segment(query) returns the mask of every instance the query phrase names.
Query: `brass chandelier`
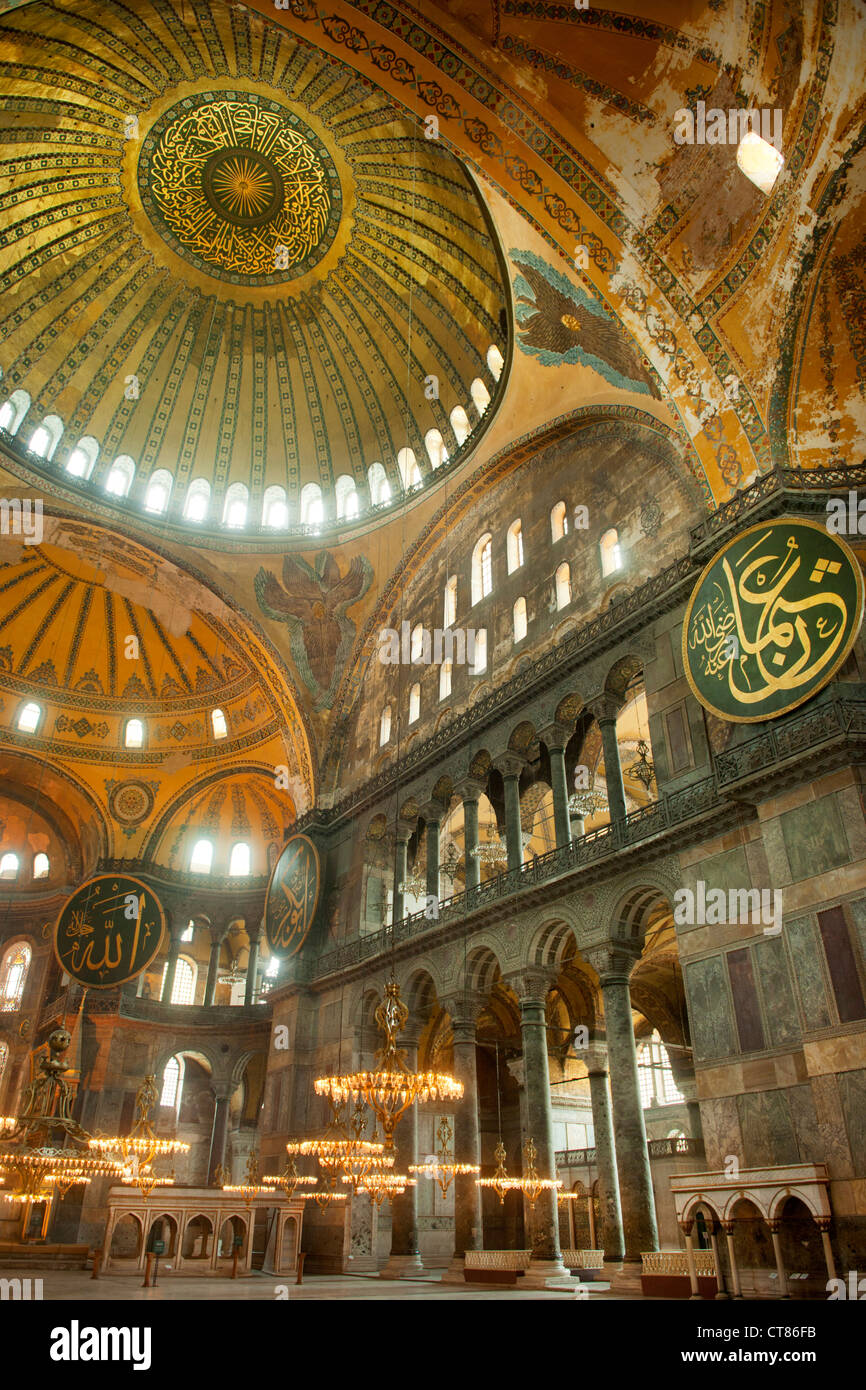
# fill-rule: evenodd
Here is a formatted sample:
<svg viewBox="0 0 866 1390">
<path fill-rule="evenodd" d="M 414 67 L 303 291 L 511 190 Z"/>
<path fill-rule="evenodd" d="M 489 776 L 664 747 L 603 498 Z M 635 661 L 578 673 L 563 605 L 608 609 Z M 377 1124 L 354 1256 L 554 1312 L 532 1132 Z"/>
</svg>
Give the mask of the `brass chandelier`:
<svg viewBox="0 0 866 1390">
<path fill-rule="evenodd" d="M 315 1082 L 316 1094 L 327 1096 L 334 1106 L 360 1100 L 370 1106 L 380 1123 L 385 1140 L 384 1151 L 390 1154 L 394 1148 L 393 1134 L 395 1126 L 410 1105 L 418 1102 L 460 1100 L 463 1095 L 463 1084 L 450 1075 L 431 1072 L 412 1072 L 406 1064 L 404 1049 L 397 1048 L 397 1035 L 405 1027 L 410 1011 L 402 1001 L 397 981 L 393 977 L 385 985 L 385 996 L 375 1011 L 375 1018 L 385 1038 L 385 1044 L 377 1053 L 378 1064 L 375 1070 L 320 1077 Z"/>
<path fill-rule="evenodd" d="M 443 1117 L 437 1129 L 437 1137 L 440 1145 L 439 1152 L 432 1160 L 423 1164 L 409 1165 L 409 1173 L 422 1173 L 432 1178 L 437 1182 L 444 1198 L 455 1176 L 480 1173 L 479 1165 L 455 1162 L 450 1147 L 450 1142 L 453 1136 L 453 1130 L 447 1118 Z"/>
<path fill-rule="evenodd" d="M 491 1188 L 496 1192 L 502 1205 L 508 1192 L 513 1191 L 521 1191 L 533 1209 L 541 1193 L 546 1190 L 557 1190 L 563 1186 L 562 1179 L 544 1179 L 539 1176 L 536 1167 L 537 1151 L 534 1139 L 530 1138 L 524 1144 L 525 1171 L 521 1177 L 509 1177 L 506 1167 L 506 1150 L 501 1138 L 493 1154 L 497 1159 L 497 1167 L 494 1176 L 476 1179 L 478 1186 Z"/>
<path fill-rule="evenodd" d="M 158 1176 L 154 1167 L 155 1160 L 160 1157 L 188 1152 L 190 1147 L 187 1143 L 173 1139 L 158 1139 L 153 1128 L 152 1114 L 158 1100 L 155 1074 L 148 1074 L 135 1096 L 136 1120 L 129 1136 L 99 1136 L 89 1139 L 90 1149 L 111 1158 L 124 1185 L 137 1185 L 146 1201 L 156 1186 L 165 1186 L 174 1184 L 174 1175 Z"/>
</svg>

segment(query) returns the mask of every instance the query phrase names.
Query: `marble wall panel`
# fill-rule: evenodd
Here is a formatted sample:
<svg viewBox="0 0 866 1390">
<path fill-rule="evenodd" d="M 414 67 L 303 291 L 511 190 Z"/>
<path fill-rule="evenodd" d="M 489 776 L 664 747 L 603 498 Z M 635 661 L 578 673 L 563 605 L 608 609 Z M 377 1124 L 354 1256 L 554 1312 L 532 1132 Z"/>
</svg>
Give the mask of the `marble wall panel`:
<svg viewBox="0 0 866 1390">
<path fill-rule="evenodd" d="M 823 954 L 820 949 L 816 924 L 813 917 L 803 917 L 786 922 L 784 930 L 792 962 L 794 975 L 807 1029 L 816 1029 L 830 1026 L 831 1016 L 823 972 Z"/>
<path fill-rule="evenodd" d="M 731 1155 L 742 1156 L 742 1140 L 736 1098 L 728 1096 L 711 1098 L 700 1102 L 701 1122 L 708 1171 L 723 1169 L 727 1156 Z"/>
<path fill-rule="evenodd" d="M 763 1012 L 770 1046 L 783 1046 L 798 1041 L 801 1035 L 799 1020 L 788 968 L 784 945 L 780 937 L 766 937 L 752 947 L 762 994 Z"/>
<path fill-rule="evenodd" d="M 853 1176 L 854 1168 L 839 1091 L 837 1075 L 832 1074 L 813 1076 L 811 1084 L 821 1145 L 823 1152 L 822 1161 L 827 1163 L 830 1176 L 834 1178 L 844 1178 Z"/>
<path fill-rule="evenodd" d="M 851 856 L 836 797 L 829 795 L 784 812 L 779 818 L 793 882 L 797 882 L 824 873 L 849 862 Z"/>
<path fill-rule="evenodd" d="M 713 956 L 686 966 L 684 975 L 689 1006 L 689 1015 L 695 1060 L 699 1061 L 729 1056 L 736 1048 L 724 967 L 720 956 Z"/>
<path fill-rule="evenodd" d="M 837 1078 L 839 1093 L 855 1173 L 858 1177 L 866 1174 L 866 1069 L 840 1073 Z"/>
</svg>

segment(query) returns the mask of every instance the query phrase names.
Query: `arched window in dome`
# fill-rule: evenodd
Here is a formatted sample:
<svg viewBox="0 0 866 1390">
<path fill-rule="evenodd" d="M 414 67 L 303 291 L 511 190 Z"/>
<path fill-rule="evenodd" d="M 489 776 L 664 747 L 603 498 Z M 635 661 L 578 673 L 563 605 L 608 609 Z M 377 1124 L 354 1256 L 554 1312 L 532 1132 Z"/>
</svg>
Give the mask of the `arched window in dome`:
<svg viewBox="0 0 866 1390">
<path fill-rule="evenodd" d="M 228 732 L 226 718 L 224 713 L 221 708 L 216 708 L 211 711 L 211 720 L 213 735 L 216 740 L 225 739 Z"/>
<path fill-rule="evenodd" d="M 121 497 L 128 496 L 135 473 L 135 463 L 129 455 L 120 455 L 113 462 L 106 478 L 105 489 L 109 494 Z"/>
<path fill-rule="evenodd" d="M 245 842 L 237 842 L 232 848 L 229 869 L 229 876 L 236 877 L 250 876 L 251 871 L 251 856 L 250 845 Z"/>
<path fill-rule="evenodd" d="M 474 645 L 474 660 L 471 668 L 471 672 L 474 676 L 483 673 L 487 667 L 487 633 L 486 629 L 480 629 L 475 631 Z"/>
<path fill-rule="evenodd" d="M 471 586 L 472 604 L 474 605 L 492 592 L 493 585 L 492 576 L 492 536 L 487 532 L 477 542 L 472 555 L 471 578 Z"/>
<path fill-rule="evenodd" d="M 482 417 L 490 403 L 491 398 L 488 390 L 481 378 L 476 378 L 472 383 L 470 389 L 471 398 L 480 416 Z"/>
<path fill-rule="evenodd" d="M 190 862 L 190 872 L 207 874 L 211 872 L 214 850 L 213 843 L 207 839 L 199 839 L 193 846 Z"/>
<path fill-rule="evenodd" d="M 451 660 L 445 660 L 440 667 L 439 692 L 439 700 L 441 701 L 451 696 L 453 664 Z"/>
<path fill-rule="evenodd" d="M 178 956 L 170 1003 L 176 1005 L 191 1005 L 195 1003 L 195 991 L 197 976 L 197 966 L 195 962 L 184 956 Z M 167 960 L 164 967 L 160 993 L 161 998 L 168 972 L 169 964 Z"/>
<path fill-rule="evenodd" d="M 418 721 L 420 714 L 421 688 L 420 683 L 414 683 L 410 689 L 409 696 L 408 723 L 411 724 Z"/>
<path fill-rule="evenodd" d="M 380 720 L 379 741 L 380 746 L 384 746 L 389 742 L 391 734 L 391 725 L 392 719 L 390 703 L 383 709 Z"/>
<path fill-rule="evenodd" d="M 15 389 L 0 409 L 0 428 L 4 429 L 11 435 L 15 435 L 20 427 L 30 408 L 31 399 L 28 393 L 22 389 Z"/>
<path fill-rule="evenodd" d="M 445 630 L 451 627 L 456 623 L 457 613 L 457 576 L 453 575 L 448 578 L 445 586 L 443 612 L 443 623 Z"/>
<path fill-rule="evenodd" d="M 612 527 L 603 534 L 599 543 L 602 569 L 602 575 L 605 577 L 620 570 L 622 566 L 622 558 L 617 529 Z"/>
<path fill-rule="evenodd" d="M 524 562 L 522 528 L 521 519 L 517 519 L 509 526 L 507 534 L 507 570 L 509 575 L 522 566 Z"/>
<path fill-rule="evenodd" d="M 335 487 L 337 520 L 355 518 L 359 513 L 359 501 L 354 479 L 348 475 L 340 475 L 336 481 Z"/>
<path fill-rule="evenodd" d="M 246 524 L 249 492 L 247 486 L 240 482 L 235 482 L 230 485 L 226 492 L 223 513 L 223 525 L 236 529 L 241 528 Z"/>
<path fill-rule="evenodd" d="M 50 871 L 50 864 L 49 857 L 43 852 L 39 852 L 34 856 L 33 871 L 33 880 L 48 878 Z"/>
<path fill-rule="evenodd" d="M 17 877 L 19 868 L 19 857 L 13 852 L 7 852 L 0 856 L 0 879 L 13 879 Z"/>
<path fill-rule="evenodd" d="M 211 489 L 209 482 L 203 478 L 197 478 L 192 480 L 187 491 L 184 506 L 183 515 L 185 520 L 196 522 L 204 521 L 207 517 L 210 503 Z"/>
<path fill-rule="evenodd" d="M 422 482 L 421 475 L 414 450 L 407 447 L 398 451 L 397 462 L 404 490 L 407 491 Z"/>
<path fill-rule="evenodd" d="M 28 447 L 30 452 L 47 459 L 52 457 L 63 433 L 63 423 L 58 415 L 48 415 L 32 433 Z"/>
<path fill-rule="evenodd" d="M 414 664 L 422 662 L 424 655 L 424 629 L 422 624 L 416 624 L 411 631 L 410 646 L 410 662 Z"/>
<path fill-rule="evenodd" d="M 307 483 L 301 491 L 300 506 L 300 519 L 302 525 L 319 526 L 324 522 L 324 508 L 321 489 L 317 483 Z"/>
<path fill-rule="evenodd" d="M 555 585 L 556 607 L 559 611 L 570 604 L 572 597 L 569 563 L 564 562 L 558 566 L 555 575 Z"/>
<path fill-rule="evenodd" d="M 457 405 L 450 413 L 450 422 L 459 447 L 462 445 L 468 437 L 471 428 L 468 416 L 463 406 Z"/>
<path fill-rule="evenodd" d="M 35 732 L 40 722 L 42 714 L 42 707 L 37 703 L 32 701 L 25 703 L 18 714 L 17 725 L 18 730 L 25 733 L 31 733 Z"/>
<path fill-rule="evenodd" d="M 376 461 L 369 466 L 367 474 L 371 505 L 375 506 L 384 505 L 391 501 L 391 490 L 384 467 L 380 462 Z"/>
<path fill-rule="evenodd" d="M 176 1109 L 179 1108 L 182 1089 L 183 1075 L 183 1062 L 181 1057 L 171 1057 L 164 1068 L 162 1078 L 162 1086 L 159 1105 Z"/>
<path fill-rule="evenodd" d="M 515 602 L 513 606 L 513 640 L 515 644 L 523 640 L 527 634 L 527 610 L 525 597 L 521 596 Z"/>
<path fill-rule="evenodd" d="M 31 962 L 32 955 L 31 948 L 25 942 L 17 942 L 9 946 L 4 954 L 0 968 L 0 1012 L 14 1012 L 19 1008 Z"/>
<path fill-rule="evenodd" d="M 173 483 L 172 475 L 168 470 L 159 469 L 152 474 L 148 483 L 145 500 L 145 509 L 151 513 L 162 514 L 167 510 Z"/>
<path fill-rule="evenodd" d="M 263 498 L 262 517 L 262 523 L 265 528 L 284 530 L 288 525 L 289 516 L 285 489 L 281 486 L 272 485 L 265 490 Z"/>
<path fill-rule="evenodd" d="M 439 430 L 434 428 L 427 431 L 425 435 L 425 445 L 432 469 L 437 469 L 447 461 L 449 457 L 445 442 Z"/>
<path fill-rule="evenodd" d="M 568 521 L 566 505 L 564 501 L 560 501 L 555 504 L 550 513 L 551 533 L 552 543 L 556 543 L 568 534 Z"/>
<path fill-rule="evenodd" d="M 124 745 L 126 748 L 135 749 L 143 747 L 144 739 L 144 724 L 142 720 L 137 718 L 132 718 L 126 722 L 124 734 Z"/>
<path fill-rule="evenodd" d="M 500 379 L 504 364 L 504 359 L 502 354 L 497 345 L 493 344 L 488 348 L 486 359 L 488 368 L 496 381 Z"/>
<path fill-rule="evenodd" d="M 85 436 L 80 439 L 76 447 L 71 453 L 66 463 L 66 471 L 72 476 L 86 480 L 90 477 L 99 454 L 99 444 L 92 436 Z"/>
</svg>

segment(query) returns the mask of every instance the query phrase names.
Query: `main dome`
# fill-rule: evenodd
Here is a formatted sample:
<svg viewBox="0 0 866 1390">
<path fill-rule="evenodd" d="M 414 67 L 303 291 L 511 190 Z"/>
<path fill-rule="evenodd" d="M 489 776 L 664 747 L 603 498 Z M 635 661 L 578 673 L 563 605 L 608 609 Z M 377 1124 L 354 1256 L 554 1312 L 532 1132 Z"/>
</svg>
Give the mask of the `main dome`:
<svg viewBox="0 0 866 1390">
<path fill-rule="evenodd" d="M 487 210 L 472 177 L 425 122 L 404 116 L 389 99 L 312 44 L 242 9 L 131 0 L 127 6 L 84 0 L 72 10 L 36 5 L 2 16 L 0 35 L 6 59 L 0 70 L 0 205 L 9 211 L 0 277 L 4 306 L 0 424 L 11 457 L 52 483 L 113 508 L 147 512 L 211 536 L 227 528 L 289 532 L 297 523 L 345 522 L 406 495 L 472 447 L 472 435 L 496 395 L 505 346 L 507 286 Z"/>
</svg>

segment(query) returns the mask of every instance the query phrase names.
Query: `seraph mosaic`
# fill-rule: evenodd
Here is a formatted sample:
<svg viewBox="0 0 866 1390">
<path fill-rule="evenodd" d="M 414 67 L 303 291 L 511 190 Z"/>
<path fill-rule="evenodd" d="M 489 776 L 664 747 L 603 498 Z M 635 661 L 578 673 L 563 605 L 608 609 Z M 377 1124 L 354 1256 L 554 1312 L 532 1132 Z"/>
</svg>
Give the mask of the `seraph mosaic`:
<svg viewBox="0 0 866 1390">
<path fill-rule="evenodd" d="M 323 550 L 316 556 L 314 567 L 298 556 L 286 555 L 283 560 L 282 581 L 262 567 L 255 578 L 255 590 L 261 610 L 268 617 L 288 626 L 291 653 L 301 677 L 313 696 L 315 710 L 331 709 L 341 674 L 351 651 L 357 627 L 346 611 L 368 591 L 374 571 L 364 556 L 355 556 L 343 576 L 334 556 Z"/>
<path fill-rule="evenodd" d="M 537 357 L 544 365 L 579 364 L 592 368 L 614 387 L 660 398 L 660 390 L 640 362 L 624 331 L 608 317 L 598 302 L 531 251 L 511 249 L 511 259 L 520 269 L 513 282 L 518 345 L 523 352 Z"/>
</svg>

